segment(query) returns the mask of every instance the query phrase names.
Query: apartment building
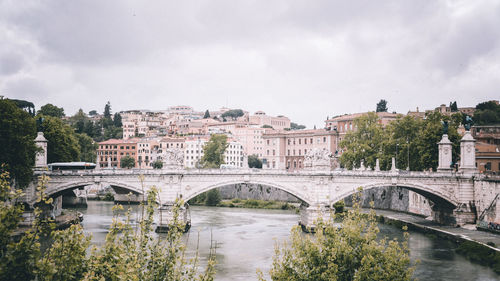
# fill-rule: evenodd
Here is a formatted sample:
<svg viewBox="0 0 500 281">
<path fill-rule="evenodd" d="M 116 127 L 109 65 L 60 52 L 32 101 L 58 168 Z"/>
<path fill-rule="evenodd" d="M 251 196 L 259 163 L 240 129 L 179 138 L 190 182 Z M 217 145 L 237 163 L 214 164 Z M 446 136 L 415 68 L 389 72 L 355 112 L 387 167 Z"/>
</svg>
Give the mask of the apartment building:
<svg viewBox="0 0 500 281">
<path fill-rule="evenodd" d="M 142 138 L 137 141 L 137 167 L 143 169 L 153 169 L 153 164 L 156 160 L 161 159 L 160 148 L 160 141 L 156 138 L 151 139 L 147 138 Z"/>
<path fill-rule="evenodd" d="M 289 129 L 290 127 L 291 122 L 289 118 L 284 116 L 277 116 L 277 117 L 266 115 L 266 113 L 262 111 L 257 111 L 252 115 L 248 117 L 248 119 L 249 123 L 257 125 L 260 127 L 265 126 L 270 126 L 274 129 L 279 130 Z"/>
<path fill-rule="evenodd" d="M 268 169 L 282 169 L 292 171 L 303 169 L 305 156 L 307 152 L 316 149 L 326 149 L 333 154 L 336 153 L 339 140 L 337 132 L 323 129 L 317 129 L 315 130 L 278 131 L 268 131 L 263 134 L 264 145 L 263 168 Z"/>
<path fill-rule="evenodd" d="M 138 167 L 137 162 L 137 145 L 138 141 L 135 139 L 121 140 L 123 139 L 112 139 L 98 143 L 97 156 L 98 154 L 98 166 L 102 168 L 108 167 L 112 167 L 119 168 L 121 158 L 125 156 L 129 156 L 135 159 L 136 167 Z"/>
</svg>

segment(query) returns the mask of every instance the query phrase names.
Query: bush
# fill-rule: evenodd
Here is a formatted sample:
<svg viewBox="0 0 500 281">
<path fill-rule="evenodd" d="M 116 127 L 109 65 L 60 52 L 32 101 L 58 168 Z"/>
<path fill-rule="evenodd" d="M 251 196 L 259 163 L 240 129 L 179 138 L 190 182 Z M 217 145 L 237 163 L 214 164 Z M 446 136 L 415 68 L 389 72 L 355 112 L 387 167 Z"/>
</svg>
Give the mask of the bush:
<svg viewBox="0 0 500 281">
<path fill-rule="evenodd" d="M 340 200 L 333 204 L 333 206 L 336 214 L 337 213 L 343 213 L 345 208 L 345 202 L 342 200 Z"/>
<path fill-rule="evenodd" d="M 217 206 L 221 201 L 221 197 L 220 193 L 217 189 L 213 189 L 209 191 L 208 191 L 206 195 L 205 205 L 208 206 Z"/>
</svg>

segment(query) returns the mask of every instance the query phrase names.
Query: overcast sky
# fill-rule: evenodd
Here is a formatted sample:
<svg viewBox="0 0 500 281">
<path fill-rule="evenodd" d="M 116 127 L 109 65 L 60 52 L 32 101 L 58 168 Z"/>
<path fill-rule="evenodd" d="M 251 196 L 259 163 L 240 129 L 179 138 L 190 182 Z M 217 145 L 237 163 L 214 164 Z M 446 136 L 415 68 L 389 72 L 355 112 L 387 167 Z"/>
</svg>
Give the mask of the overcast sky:
<svg viewBox="0 0 500 281">
<path fill-rule="evenodd" d="M 405 113 L 410 109 L 428 109 L 456 100 L 459 106 L 474 106 L 479 102 L 500 98 L 500 1 L 439 1 L 435 0 L 393 1 L 322 1 L 262 0 L 190 1 L 62 0 L 58 1 L 0 0 L 0 95 L 34 102 L 37 108 L 47 103 L 64 107 L 66 114 L 72 115 L 80 108 L 87 112 L 93 109 L 103 111 L 105 102 L 110 101 L 113 111 L 136 109 L 161 110 L 173 105 L 191 105 L 197 110 L 216 109 L 225 106 L 253 111 L 262 110 L 271 115 L 287 115 L 294 122 L 321 127 L 326 116 L 374 110 L 379 99 L 386 99 L 390 111 Z"/>
</svg>

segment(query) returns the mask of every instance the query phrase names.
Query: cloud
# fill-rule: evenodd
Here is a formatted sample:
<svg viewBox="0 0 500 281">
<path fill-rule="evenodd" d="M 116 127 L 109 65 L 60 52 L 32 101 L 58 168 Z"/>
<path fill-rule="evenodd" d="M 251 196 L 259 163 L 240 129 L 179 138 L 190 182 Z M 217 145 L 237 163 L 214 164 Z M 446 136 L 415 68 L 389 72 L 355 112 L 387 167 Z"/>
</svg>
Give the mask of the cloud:
<svg viewBox="0 0 500 281">
<path fill-rule="evenodd" d="M 64 107 L 68 115 L 82 107 L 86 112 L 92 109 L 101 110 L 109 99 L 115 111 L 137 108 L 164 109 L 175 104 L 188 104 L 199 110 L 213 110 L 225 105 L 251 111 L 264 110 L 269 114 L 289 116 L 295 122 L 321 127 L 326 116 L 372 110 L 381 98 L 388 100 L 389 110 L 403 113 L 418 106 L 423 110 L 456 100 L 460 106 L 473 106 L 479 102 L 497 97 L 500 84 L 499 66 L 500 4 L 495 1 L 259 1 L 152 1 L 142 2 L 129 0 L 113 1 L 23 1 L 5 0 L 0 3 L 0 41 L 6 44 L 0 44 L 0 91 L 3 95 L 31 100 L 41 105 L 50 102 Z"/>
</svg>

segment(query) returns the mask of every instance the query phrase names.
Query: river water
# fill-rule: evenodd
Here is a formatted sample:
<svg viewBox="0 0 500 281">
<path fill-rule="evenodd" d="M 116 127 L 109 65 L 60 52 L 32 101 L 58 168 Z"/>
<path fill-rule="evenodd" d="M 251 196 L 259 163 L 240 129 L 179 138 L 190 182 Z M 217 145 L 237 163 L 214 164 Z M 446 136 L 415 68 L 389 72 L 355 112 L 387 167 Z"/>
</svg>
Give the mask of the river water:
<svg viewBox="0 0 500 281">
<path fill-rule="evenodd" d="M 298 215 L 291 211 L 229 208 L 207 207 L 191 206 L 192 227 L 185 238 L 192 253 L 198 246 L 201 259 L 205 262 L 209 250 L 211 237 L 217 244 L 217 273 L 216 280 L 256 280 L 256 269 L 261 269 L 265 274 L 271 266 L 276 241 L 283 241 L 289 236 L 290 230 L 298 221 Z M 500 275 L 496 275 L 491 269 L 470 262 L 460 255 L 455 254 L 454 250 L 456 246 L 447 240 L 431 238 L 416 232 L 410 232 L 410 254 L 412 260 L 420 260 L 414 275 L 419 280 L 500 280 Z M 97 245 L 102 245 L 112 220 L 112 202 L 94 201 L 88 201 L 88 209 L 76 209 L 84 214 L 83 226 L 86 232 L 92 234 L 92 242 Z M 380 224 L 381 234 L 390 237 L 402 238 L 402 231 L 394 227 Z M 131 206 L 133 213 L 137 213 L 138 206 Z"/>
</svg>

